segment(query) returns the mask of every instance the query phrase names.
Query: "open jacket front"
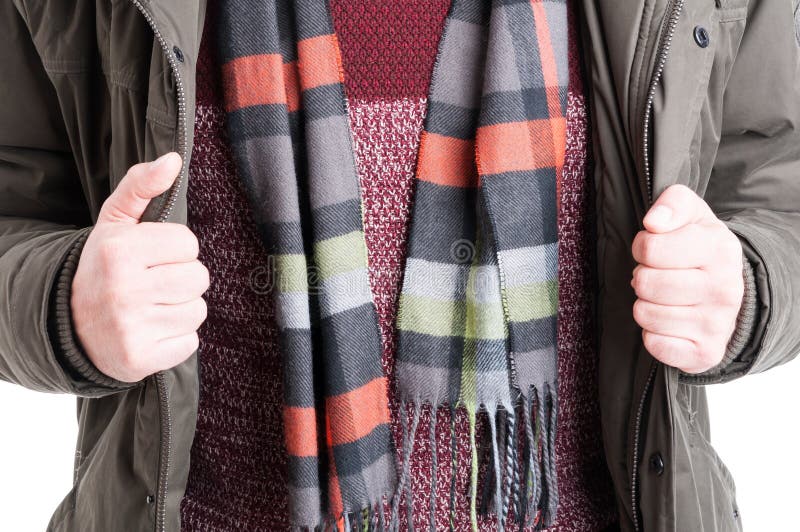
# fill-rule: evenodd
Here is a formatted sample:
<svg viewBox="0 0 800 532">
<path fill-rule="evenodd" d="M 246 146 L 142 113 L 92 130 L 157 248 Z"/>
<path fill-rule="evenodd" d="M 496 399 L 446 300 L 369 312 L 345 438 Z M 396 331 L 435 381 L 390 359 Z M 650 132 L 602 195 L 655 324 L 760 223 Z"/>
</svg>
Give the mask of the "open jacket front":
<svg viewBox="0 0 800 532">
<path fill-rule="evenodd" d="M 726 381 L 787 362 L 800 350 L 800 263 L 795 255 L 800 246 L 800 47 L 796 38 L 795 2 L 764 0 L 582 0 L 581 18 L 593 133 L 596 189 L 600 398 L 604 444 L 624 531 L 741 530 L 733 479 L 711 446 L 704 384 Z M 184 168 L 173 189 L 151 203 L 145 219 L 186 223 L 186 172 L 192 147 L 196 61 L 204 16 L 204 2 L 137 0 L 54 2 L 16 0 L 0 5 L 0 61 L 5 71 L 0 83 L 0 378 L 32 389 L 77 394 L 79 427 L 73 488 L 52 516 L 51 530 L 180 530 L 179 505 L 185 489 L 197 411 L 199 382 L 196 356 L 175 368 L 130 385 L 112 380 L 93 369 L 73 337 L 69 306 L 71 280 L 83 245 L 102 203 L 131 165 L 173 150 L 184 155 Z M 645 351 L 631 311 L 635 296 L 629 283 L 634 265 L 629 248 L 652 199 L 674 182 L 695 189 L 740 238 L 756 279 L 756 320 L 748 347 L 713 370 L 693 377 L 657 362 Z M 697 27 L 706 29 L 708 42 L 695 37 Z"/>
</svg>

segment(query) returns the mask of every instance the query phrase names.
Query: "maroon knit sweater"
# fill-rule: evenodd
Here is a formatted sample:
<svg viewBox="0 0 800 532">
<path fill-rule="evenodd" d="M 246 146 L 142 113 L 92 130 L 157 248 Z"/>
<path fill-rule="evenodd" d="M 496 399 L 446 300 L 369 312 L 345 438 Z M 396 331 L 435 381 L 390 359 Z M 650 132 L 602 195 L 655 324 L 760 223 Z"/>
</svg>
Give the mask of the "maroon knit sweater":
<svg viewBox="0 0 800 532">
<path fill-rule="evenodd" d="M 206 29 L 198 63 L 195 139 L 188 189 L 189 225 L 201 242 L 201 259 L 211 272 L 211 287 L 206 295 L 210 315 L 200 331 L 201 396 L 188 485 L 181 509 L 183 530 L 287 531 L 286 462 L 281 423 L 282 375 L 274 316 L 269 295 L 258 289 L 268 263 L 234 167 L 224 130 L 220 84 L 213 43 L 214 5 L 206 17 Z M 361 187 L 371 286 L 380 320 L 384 368 L 391 381 L 396 337 L 394 327 L 397 295 L 402 272 L 417 150 L 436 50 L 450 0 L 330 0 L 342 53 L 352 133 Z M 596 365 L 590 309 L 592 288 L 586 112 L 574 28 L 571 20 L 567 148 L 559 214 L 559 415 L 556 453 L 560 498 L 557 525 L 550 530 L 595 532 L 617 522 L 613 494 L 602 450 L 597 399 Z M 430 414 L 427 410 L 421 418 L 411 469 L 414 530 L 428 530 L 431 454 L 428 438 Z M 457 453 L 455 530 L 469 530 L 469 497 L 470 455 L 467 417 L 462 411 L 456 418 Z M 443 409 L 438 415 L 436 432 L 439 478 L 448 478 L 452 464 L 449 413 Z M 437 483 L 437 530 L 450 530 L 450 482 Z M 396 407 L 393 403 L 393 427 L 398 444 L 401 431 Z M 480 530 L 495 530 L 494 518 L 479 518 Z M 402 527 L 406 527 L 406 501 L 401 502 Z"/>
</svg>

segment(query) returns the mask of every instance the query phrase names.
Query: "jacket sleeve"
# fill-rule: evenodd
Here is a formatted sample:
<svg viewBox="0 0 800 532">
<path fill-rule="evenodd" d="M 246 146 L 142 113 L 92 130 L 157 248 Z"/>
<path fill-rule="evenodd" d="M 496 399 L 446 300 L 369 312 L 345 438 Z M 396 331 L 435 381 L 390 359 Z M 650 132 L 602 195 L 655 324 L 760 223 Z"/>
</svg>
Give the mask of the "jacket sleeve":
<svg viewBox="0 0 800 532">
<path fill-rule="evenodd" d="M 59 108 L 56 92 L 49 80 L 20 15 L 9 1 L 0 4 L 0 379 L 40 391 L 72 393 L 87 396 L 103 395 L 130 386 L 107 377 L 94 368 L 82 352 L 73 332 L 69 310 L 71 280 L 84 242 L 91 229 L 91 219 Z"/>
<path fill-rule="evenodd" d="M 716 368 L 695 376 L 681 375 L 682 380 L 699 384 L 729 381 L 749 373 L 761 372 L 792 360 L 800 350 L 800 48 L 792 3 L 763 0 L 751 0 L 747 25 L 725 90 L 721 140 L 706 198 L 717 214 L 741 240 L 745 256 L 745 281 L 750 300 L 746 296 L 743 311 L 747 313 L 746 342 L 739 338 L 738 353 Z"/>
</svg>

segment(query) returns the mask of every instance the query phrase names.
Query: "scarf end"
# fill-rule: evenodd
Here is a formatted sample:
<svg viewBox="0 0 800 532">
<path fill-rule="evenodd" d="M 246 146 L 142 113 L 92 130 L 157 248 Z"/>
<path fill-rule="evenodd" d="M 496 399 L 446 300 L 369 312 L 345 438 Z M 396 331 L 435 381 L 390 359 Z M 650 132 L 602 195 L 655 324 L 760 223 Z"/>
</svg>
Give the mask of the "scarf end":
<svg viewBox="0 0 800 532">
<path fill-rule="evenodd" d="M 463 518 L 457 515 L 456 500 L 463 485 L 457 478 L 465 469 L 469 471 L 468 492 L 462 494 L 469 498 L 469 527 L 477 532 L 480 518 L 493 518 L 503 532 L 511 522 L 525 529 L 542 530 L 553 526 L 557 518 L 558 494 L 555 448 L 557 417 L 557 402 L 553 387 L 546 383 L 539 389 L 533 387 L 513 404 L 482 405 L 478 408 L 467 404 L 434 406 L 428 402 L 401 402 L 400 414 L 403 432 L 398 481 L 391 502 L 386 529 L 395 532 L 404 527 L 408 530 L 437 530 L 437 517 L 442 514 L 438 487 L 446 485 L 450 487 L 449 516 L 451 528 L 462 528 L 463 524 L 456 526 Z M 414 514 L 410 468 L 423 411 L 429 411 L 423 422 L 431 455 L 430 496 L 425 518 Z M 457 406 L 464 407 L 469 427 L 469 453 L 464 453 L 456 433 Z M 442 408 L 450 411 L 450 449 L 437 443 L 437 428 Z M 377 531 L 385 528 L 356 527 L 351 519 L 345 531 Z M 469 464 L 459 463 L 467 454 Z M 401 498 L 404 502 L 405 512 L 401 512 Z"/>
</svg>

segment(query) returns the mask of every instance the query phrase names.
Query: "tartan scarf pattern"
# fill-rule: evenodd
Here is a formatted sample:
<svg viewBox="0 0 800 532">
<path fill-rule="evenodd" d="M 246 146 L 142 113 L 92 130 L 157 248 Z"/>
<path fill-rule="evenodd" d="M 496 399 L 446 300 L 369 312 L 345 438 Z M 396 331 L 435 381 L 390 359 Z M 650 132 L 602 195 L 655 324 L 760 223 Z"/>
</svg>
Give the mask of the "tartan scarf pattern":
<svg viewBox="0 0 800 532">
<path fill-rule="evenodd" d="M 478 524 L 478 450 L 474 429 L 479 411 L 489 415 L 492 494 L 479 506 L 494 508 L 502 530 L 510 514 L 522 524 L 544 527 L 554 522 L 558 498 L 554 452 L 557 412 L 557 188 L 566 145 L 567 39 L 566 0 L 453 0 L 439 45 L 417 161 L 414 200 L 397 320 L 396 393 L 401 402 L 403 448 L 397 465 L 390 428 L 389 385 L 381 367 L 381 337 L 369 282 L 359 185 L 349 123 L 340 52 L 327 0 L 229 0 L 221 5 L 219 35 L 227 129 L 236 165 L 272 263 L 272 292 L 285 364 L 283 419 L 289 471 L 290 523 L 299 530 L 360 529 L 384 524 L 383 501 L 391 501 L 389 529 L 397 529 L 399 498 L 408 491 L 409 462 L 422 407 L 465 407 L 470 416 L 472 451 L 470 496 L 473 528 Z"/>
</svg>

